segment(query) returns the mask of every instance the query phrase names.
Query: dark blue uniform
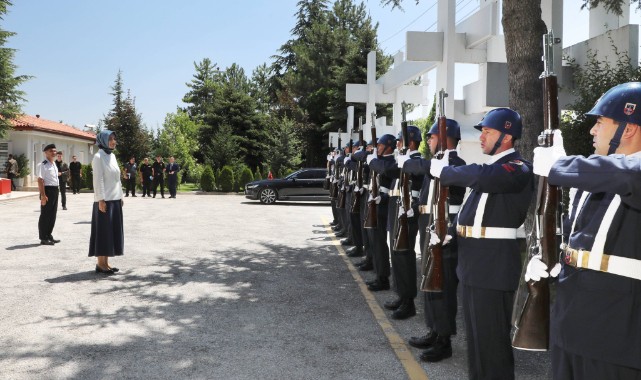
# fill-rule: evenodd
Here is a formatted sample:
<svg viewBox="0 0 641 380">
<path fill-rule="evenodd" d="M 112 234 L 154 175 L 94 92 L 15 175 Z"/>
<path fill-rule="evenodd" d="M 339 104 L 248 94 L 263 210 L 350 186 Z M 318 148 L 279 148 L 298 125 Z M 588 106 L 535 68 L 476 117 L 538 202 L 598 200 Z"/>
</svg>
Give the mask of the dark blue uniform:
<svg viewBox="0 0 641 380">
<path fill-rule="evenodd" d="M 462 299 L 467 336 L 469 375 L 470 379 L 514 379 L 514 362 L 510 338 L 511 320 L 514 292 L 518 286 L 521 270 L 520 252 L 516 238 L 516 230 L 524 223 L 534 190 L 532 165 L 521 158 L 520 154 L 510 149 L 494 158 L 495 162 L 483 165 L 450 166 L 443 168 L 440 179 L 445 186 L 471 187 L 471 192 L 464 203 L 458 217 L 457 225 L 458 239 L 458 263 L 457 274 L 463 286 Z"/>
<path fill-rule="evenodd" d="M 641 378 L 641 280 L 597 270 L 576 268 L 576 263 L 572 260 L 571 249 L 590 251 L 592 257 L 600 245 L 604 254 L 612 255 L 606 267 L 612 267 L 613 257 L 641 260 L 641 177 L 641 158 L 621 155 L 603 156 L 594 155 L 587 158 L 577 156 L 561 158 L 553 167 L 549 176 L 549 184 L 580 189 L 574 198 L 572 211 L 564 232 L 569 235 L 567 242 L 569 249 L 562 253 L 562 266 L 551 316 L 551 338 L 553 370 L 555 379 L 637 379 Z M 604 221 L 606 212 L 611 205 L 614 213 L 608 230 Z M 601 227 L 605 240 L 595 239 Z M 570 234 L 570 229 L 574 223 L 574 232 Z M 579 204 L 585 193 L 584 202 Z"/>
<path fill-rule="evenodd" d="M 392 154 L 386 156 L 380 156 L 370 162 L 370 170 L 374 172 L 378 175 L 379 192 L 381 199 L 377 207 L 377 227 L 374 232 L 373 257 L 374 269 L 379 279 L 385 278 L 387 281 L 390 274 L 390 266 L 389 247 L 387 243 L 388 209 L 390 201 L 389 191 L 396 179 L 385 174 L 385 167 L 395 166 L 396 162 Z M 394 218 L 394 215 L 389 216 Z"/>
<path fill-rule="evenodd" d="M 360 213 L 360 223 L 362 235 L 363 248 L 363 252 L 366 258 L 365 259 L 367 263 L 372 263 L 373 253 L 372 255 L 373 245 L 372 243 L 373 239 L 372 229 L 363 228 L 367 216 L 369 194 L 370 169 L 366 162 L 368 151 L 362 150 L 353 154 L 353 159 L 358 162 L 362 162 L 363 168 L 363 188 L 361 196 Z"/>
<path fill-rule="evenodd" d="M 342 187 L 344 183 L 344 178 L 343 174 L 344 170 L 344 162 L 345 156 L 341 154 L 341 155 L 336 158 L 335 163 L 337 167 L 338 176 L 336 185 L 338 188 L 338 197 L 336 200 L 336 207 L 337 213 L 339 217 L 339 221 L 341 228 L 339 231 L 339 234 L 346 234 L 348 230 L 348 225 L 344 211 L 344 209 L 338 209 L 338 201 L 342 195 L 340 194 Z"/>
<path fill-rule="evenodd" d="M 439 336 L 446 337 L 456 334 L 457 292 L 458 278 L 456 274 L 456 269 L 458 261 L 457 248 L 457 241 L 455 228 L 456 222 L 456 213 L 450 213 L 450 221 L 452 228 L 448 233 L 453 237 L 449 244 L 443 247 L 443 292 L 424 292 L 424 315 L 427 328 L 436 332 Z M 409 173 L 425 175 L 421 186 L 418 202 L 420 206 L 430 207 L 428 200 L 432 176 L 429 173 L 431 161 L 423 159 L 409 160 L 404 164 L 403 170 Z M 421 213 L 419 217 L 421 255 L 428 255 L 426 244 L 427 235 L 425 230 L 429 227 L 430 213 Z M 461 205 L 465 192 L 465 187 L 453 186 L 448 189 L 450 208 Z M 465 161 L 459 157 L 456 151 L 449 151 L 449 166 L 460 166 L 465 165 Z"/>
<path fill-rule="evenodd" d="M 360 222 L 360 213 L 353 214 L 351 211 L 353 202 L 355 182 L 358 170 L 358 162 L 353 159 L 353 154 L 346 165 L 348 176 L 347 181 L 348 179 L 346 194 L 345 212 L 346 212 L 349 223 L 349 233 L 348 237 L 357 248 L 357 249 L 362 250 L 363 243 L 362 234 L 362 225 Z"/>
</svg>

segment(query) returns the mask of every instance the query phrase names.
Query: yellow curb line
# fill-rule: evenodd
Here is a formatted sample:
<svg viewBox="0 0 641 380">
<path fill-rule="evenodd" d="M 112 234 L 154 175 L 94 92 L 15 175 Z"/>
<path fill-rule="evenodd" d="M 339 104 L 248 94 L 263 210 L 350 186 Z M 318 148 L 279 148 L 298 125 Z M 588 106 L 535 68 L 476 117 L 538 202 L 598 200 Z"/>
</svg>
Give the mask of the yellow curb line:
<svg viewBox="0 0 641 380">
<path fill-rule="evenodd" d="M 344 250 L 338 240 L 334 235 L 326 219 L 322 217 L 323 224 L 327 226 L 326 228 L 341 257 L 347 265 L 350 272 L 357 283 L 375 318 L 388 340 L 394 352 L 403 366 L 410 380 L 428 380 L 428 377 L 421 365 L 417 362 L 414 356 L 406 344 L 404 339 L 395 331 L 387 316 L 372 293 L 368 289 L 359 273 L 347 256 Z"/>
</svg>

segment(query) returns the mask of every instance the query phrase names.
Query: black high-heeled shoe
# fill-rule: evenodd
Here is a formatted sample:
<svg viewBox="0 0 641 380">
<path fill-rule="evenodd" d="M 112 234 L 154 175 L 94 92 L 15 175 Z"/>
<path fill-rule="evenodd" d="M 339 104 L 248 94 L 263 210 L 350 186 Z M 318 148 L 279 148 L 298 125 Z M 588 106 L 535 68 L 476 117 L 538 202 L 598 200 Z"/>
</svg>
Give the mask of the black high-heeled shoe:
<svg viewBox="0 0 641 380">
<path fill-rule="evenodd" d="M 119 268 L 115 267 L 111 267 L 110 270 L 112 270 L 114 272 L 119 272 Z"/>
<path fill-rule="evenodd" d="M 108 274 L 112 274 L 116 273 L 111 269 L 107 269 L 107 270 L 101 268 L 97 265 L 96 264 L 95 271 L 97 273 Z"/>
</svg>

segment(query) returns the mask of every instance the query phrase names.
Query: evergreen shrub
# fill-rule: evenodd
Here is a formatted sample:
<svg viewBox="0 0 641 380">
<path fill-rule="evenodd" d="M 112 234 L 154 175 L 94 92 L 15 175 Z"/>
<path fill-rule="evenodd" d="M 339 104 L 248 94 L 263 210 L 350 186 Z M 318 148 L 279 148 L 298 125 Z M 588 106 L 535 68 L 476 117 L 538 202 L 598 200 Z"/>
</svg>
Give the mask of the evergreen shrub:
<svg viewBox="0 0 641 380">
<path fill-rule="evenodd" d="M 224 166 L 221 171 L 221 173 L 219 177 L 220 187 L 223 192 L 230 192 L 233 190 L 234 182 L 234 177 L 232 168 L 228 166 Z"/>
<path fill-rule="evenodd" d="M 202 190 L 206 192 L 210 192 L 214 191 L 216 187 L 215 184 L 215 179 L 213 170 L 210 165 L 205 165 L 200 178 L 200 186 Z"/>
</svg>

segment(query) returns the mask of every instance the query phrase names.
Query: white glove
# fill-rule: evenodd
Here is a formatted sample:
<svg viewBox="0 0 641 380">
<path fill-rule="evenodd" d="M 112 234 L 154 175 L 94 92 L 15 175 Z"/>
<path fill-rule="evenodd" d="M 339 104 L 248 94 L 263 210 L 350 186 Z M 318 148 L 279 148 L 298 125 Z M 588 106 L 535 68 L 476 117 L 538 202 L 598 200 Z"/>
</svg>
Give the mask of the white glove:
<svg viewBox="0 0 641 380">
<path fill-rule="evenodd" d="M 327 161 L 333 160 L 331 159 L 333 158 L 331 154 L 328 154 L 326 160 L 327 158 Z"/>
<path fill-rule="evenodd" d="M 368 202 L 374 201 L 377 204 L 379 204 L 381 200 L 381 196 L 380 195 L 374 198 L 370 193 L 368 200 Z"/>
<path fill-rule="evenodd" d="M 431 161 L 430 166 L 430 173 L 433 177 L 438 178 L 440 178 L 441 173 L 444 167 L 449 165 L 449 151 L 446 151 L 442 159 L 433 158 Z"/>
<path fill-rule="evenodd" d="M 405 211 L 403 206 L 401 204 L 398 209 L 398 218 L 400 218 L 404 213 L 405 215 Z"/>
<path fill-rule="evenodd" d="M 356 192 L 360 192 L 360 187 L 359 189 L 358 185 L 355 185 L 354 189 L 353 190 L 354 194 Z"/>
<path fill-rule="evenodd" d="M 414 212 L 412 208 L 410 208 L 407 212 L 407 217 L 410 218 L 414 216 Z"/>
<path fill-rule="evenodd" d="M 348 165 L 346 164 L 351 161 L 351 157 L 346 157 L 344 160 L 344 165 Z"/>
<path fill-rule="evenodd" d="M 542 278 L 553 277 L 557 277 L 560 272 L 561 268 L 561 264 L 557 263 L 548 273 L 547 269 L 547 265 L 541 261 L 542 256 L 539 254 L 533 256 L 528 263 L 524 277 L 526 282 L 531 280 L 538 281 Z"/>
<path fill-rule="evenodd" d="M 430 235 L 430 240 L 429 245 L 432 246 L 437 245 L 439 242 L 440 244 L 440 239 L 436 233 L 435 232 L 431 232 Z"/>
<path fill-rule="evenodd" d="M 406 161 L 410 159 L 409 155 L 399 155 L 397 158 L 397 164 L 400 169 L 403 169 L 403 166 Z"/>
<path fill-rule="evenodd" d="M 371 161 L 378 158 L 376 152 L 373 153 L 367 156 L 366 161 L 368 165 L 370 165 Z"/>
<path fill-rule="evenodd" d="M 365 188 L 359 188 L 359 193 L 360 191 L 361 195 L 364 193 Z"/>
<path fill-rule="evenodd" d="M 538 147 L 534 149 L 533 170 L 534 174 L 545 177 L 548 177 L 552 167 L 557 160 L 567 155 L 563 146 L 563 141 L 562 134 L 560 129 L 555 129 L 553 137 L 553 146 L 545 148 L 543 147 Z"/>
<path fill-rule="evenodd" d="M 436 232 L 431 232 L 430 235 L 430 241 L 429 245 L 432 246 L 436 245 L 441 242 L 441 241 Z M 442 245 L 443 246 L 445 246 L 451 241 L 452 237 L 451 235 L 447 234 Z"/>
</svg>

